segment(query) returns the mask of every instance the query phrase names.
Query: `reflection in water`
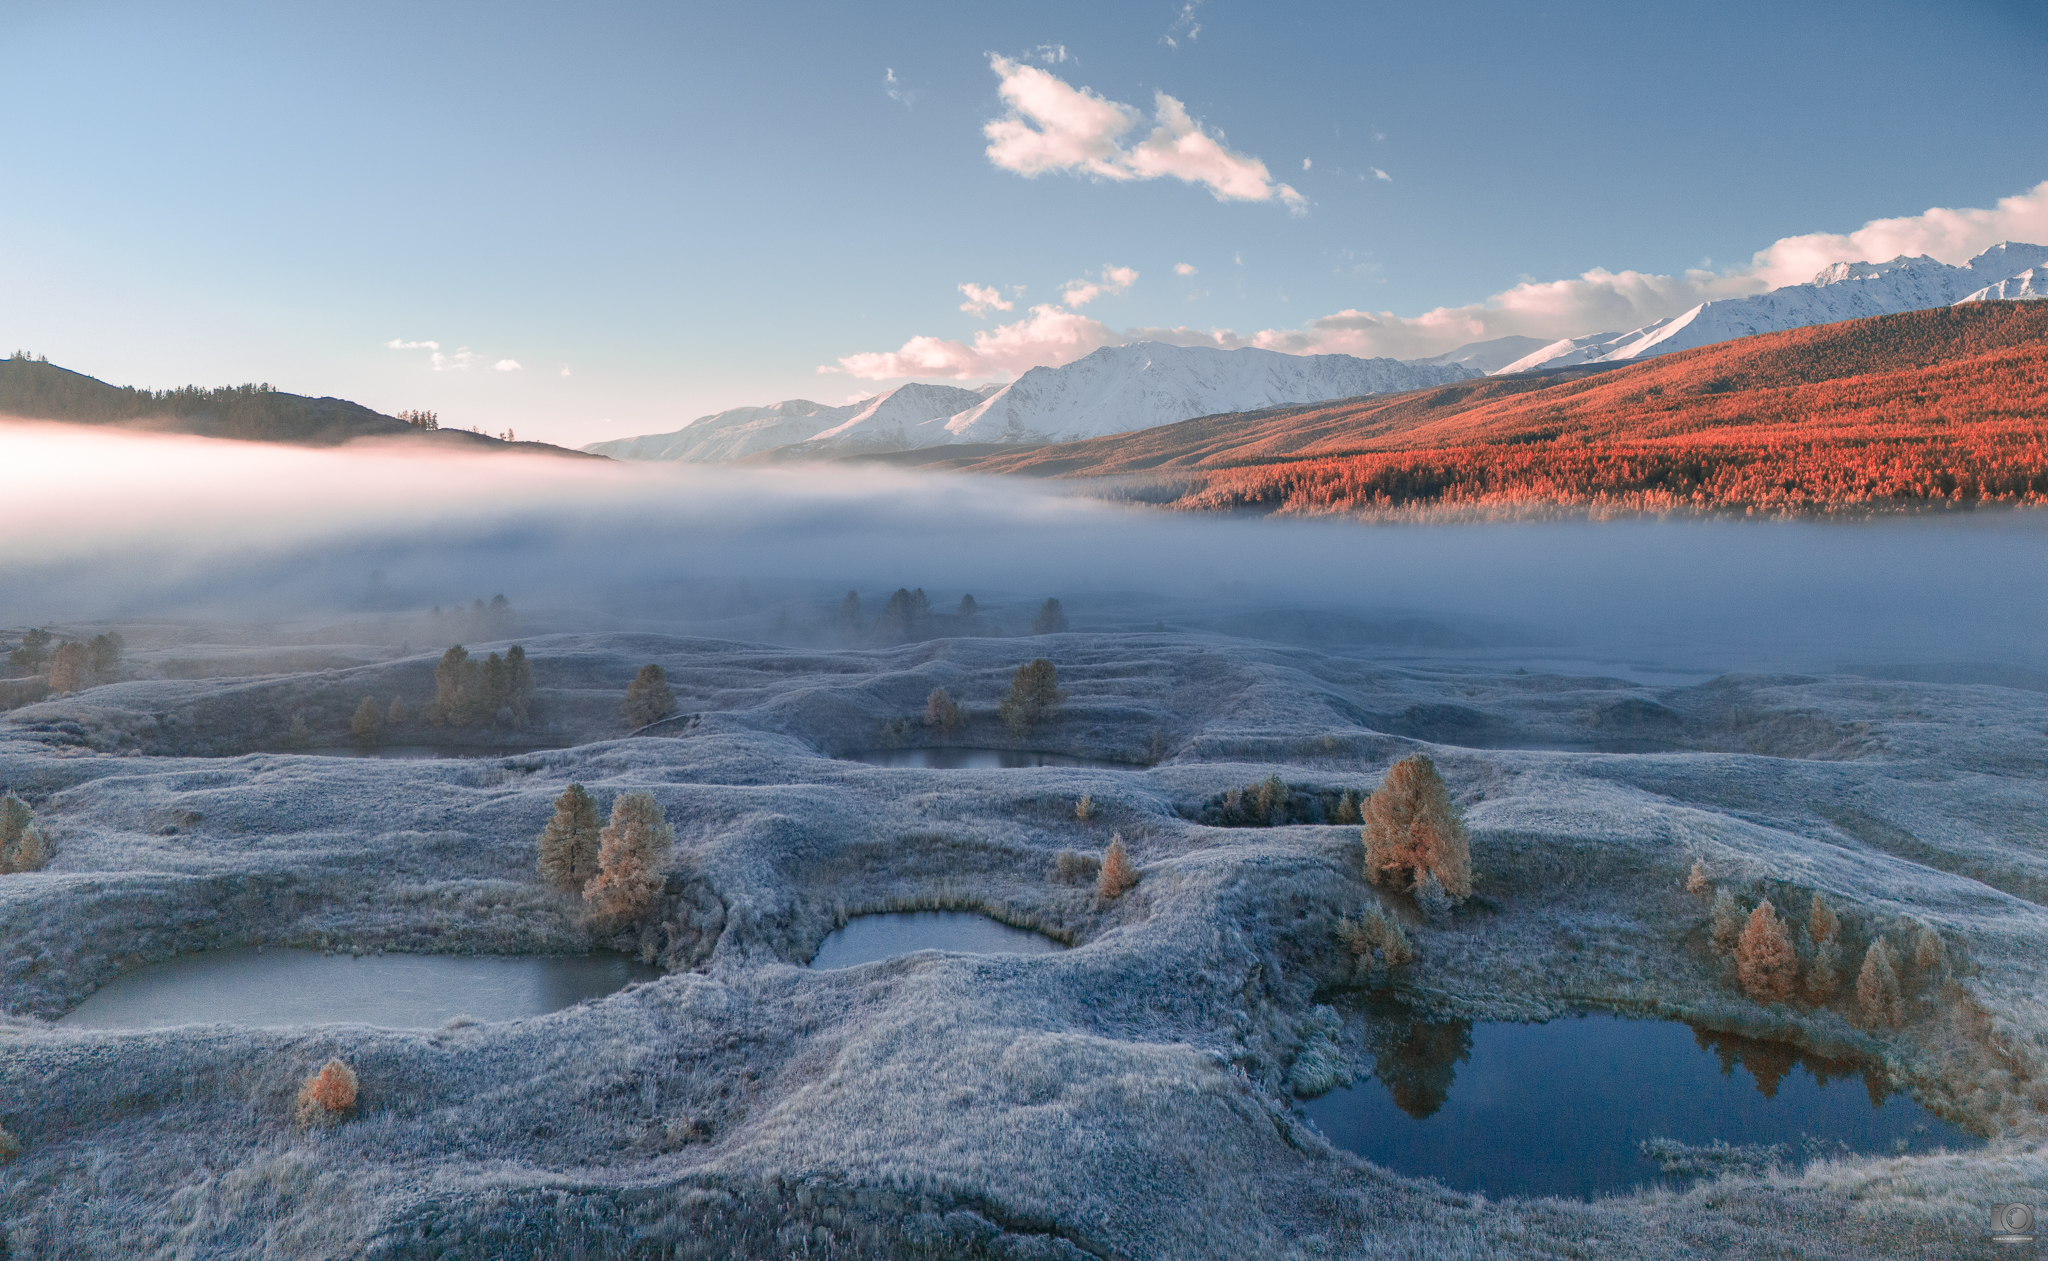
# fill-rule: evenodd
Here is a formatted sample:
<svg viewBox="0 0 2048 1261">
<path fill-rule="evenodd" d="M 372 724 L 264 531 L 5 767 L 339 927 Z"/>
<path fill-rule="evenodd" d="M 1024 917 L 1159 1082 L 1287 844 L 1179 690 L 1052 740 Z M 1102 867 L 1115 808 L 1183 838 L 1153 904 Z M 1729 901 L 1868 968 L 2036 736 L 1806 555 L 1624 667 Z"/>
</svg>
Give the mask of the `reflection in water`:
<svg viewBox="0 0 2048 1261">
<path fill-rule="evenodd" d="M 975 954 L 1040 954 L 1065 949 L 1058 941 L 1039 933 L 1017 928 L 977 913 L 927 911 L 856 916 L 824 940 L 810 966 L 819 970 L 842 968 L 925 950 Z"/>
<path fill-rule="evenodd" d="M 980 748 L 922 748 L 918 749 L 865 749 L 845 755 L 846 759 L 879 766 L 936 769 L 1015 769 L 1037 767 L 1069 767 L 1118 770 L 1142 769 L 1133 764 L 1054 753 Z"/>
<path fill-rule="evenodd" d="M 1795 1159 L 1811 1148 L 1872 1152 L 1970 1148 L 1982 1141 L 1940 1120 L 1908 1097 L 1889 1093 L 1880 1077 L 1855 1063 L 1824 1059 L 1781 1044 L 1694 1029 L 1681 1023 L 1597 1014 L 1533 1025 L 1422 1019 L 1397 1003 L 1375 998 L 1364 1006 L 1365 1043 L 1375 1078 L 1304 1103 L 1303 1110 L 1332 1143 L 1405 1174 L 1437 1178 L 1458 1189 L 1494 1194 L 1588 1196 L 1664 1180 L 1640 1146 L 1663 1137 L 1684 1144 L 1779 1145 Z"/>
<path fill-rule="evenodd" d="M 1472 1045 L 1470 1020 L 1435 1022 L 1412 1020 L 1375 1023 L 1374 1032 L 1386 1031 L 1372 1043 L 1376 1063 L 1375 1074 L 1399 1108 L 1411 1117 L 1423 1120 L 1437 1112 L 1447 1100 L 1458 1064 L 1469 1061 Z"/>
<path fill-rule="evenodd" d="M 463 957 L 396 954 L 355 958 L 303 950 L 247 948 L 209 951 L 138 969 L 103 986 L 59 1022 L 75 1027 L 129 1029 L 212 1023 L 275 1027 L 330 1023 L 360 1023 L 395 1028 L 436 1028 L 458 1014 L 485 1020 L 508 1020 L 549 1012 L 616 991 L 631 982 L 656 979 L 662 972 L 615 953 L 560 957 Z"/>
</svg>

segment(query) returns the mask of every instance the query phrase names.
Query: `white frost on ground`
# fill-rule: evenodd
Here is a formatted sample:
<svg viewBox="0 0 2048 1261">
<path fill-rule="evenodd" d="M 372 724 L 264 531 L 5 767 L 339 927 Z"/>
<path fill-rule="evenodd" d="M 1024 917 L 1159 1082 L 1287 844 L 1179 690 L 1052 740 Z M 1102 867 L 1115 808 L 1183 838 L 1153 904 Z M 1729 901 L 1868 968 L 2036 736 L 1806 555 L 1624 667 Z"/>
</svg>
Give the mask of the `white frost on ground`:
<svg viewBox="0 0 2048 1261">
<path fill-rule="evenodd" d="M 211 653 L 210 677 L 138 679 L 15 710 L 0 723 L 0 783 L 31 798 L 58 847 L 48 871 L 0 878 L 0 1121 L 25 1147 L 0 1178 L 0 1220 L 15 1257 L 228 1256 L 1400 1257 L 1979 1256 L 1989 1203 L 2043 1198 L 2048 944 L 2048 695 L 2005 687 L 1836 676 L 1735 676 L 1671 688 L 1258 643 L 1213 634 L 1101 633 L 837 651 L 619 633 L 527 638 L 541 688 L 531 742 L 575 746 L 468 761 L 344 759 L 265 751 L 296 711 L 335 743 L 360 697 L 427 699 L 433 658 L 335 646 L 296 672 L 250 644 Z M 1321 997 L 1375 982 L 1444 1012 L 1531 1019 L 1591 1005 L 1677 1016 L 1876 1058 L 1943 1114 L 2001 1135 L 1979 1154 L 1829 1162 L 1595 1202 L 1489 1200 L 1398 1177 L 1334 1150 L 1290 1111 L 1286 1083 L 1297 1056 L 1333 1054 Z M 576 908 L 539 885 L 532 840 L 571 779 L 599 797 L 652 791 L 677 829 L 670 879 L 653 927 L 612 942 L 663 958 L 669 977 L 541 1018 L 428 1032 L 341 1027 L 77 1032 L 47 1023 L 118 972 L 180 951 L 252 943 L 430 951 L 582 951 L 594 943 Z M 1473 824 L 1478 896 L 1440 926 L 1392 898 L 1421 954 L 1410 974 L 1357 976 L 1333 929 L 1379 896 L 1360 880 L 1356 828 L 1216 829 L 1181 813 L 1275 772 L 1299 788 L 1369 790 L 1392 761 L 1420 748 L 1434 756 Z M 1914 918 L 1944 934 L 1971 1012 L 1920 983 L 1909 1028 L 1873 1037 L 1832 1011 L 1760 1007 L 1741 996 L 1705 946 L 1707 903 L 1680 888 L 1695 858 L 1722 884 L 1800 911 L 1822 889 L 1856 941 Z M 1076 944 L 1043 956 L 916 956 L 825 973 L 801 966 L 829 931 L 862 910 L 974 906 Z M 841 761 L 940 686 L 969 709 L 961 744 L 1035 748 L 1159 765 L 1136 769 L 894 770 Z M 1011 742 L 992 714 L 1012 669 L 1034 655 L 1051 656 L 1072 696 L 1062 717 L 1027 741 Z M 680 737 L 623 739 L 616 699 L 646 660 L 662 663 L 693 722 Z M 329 1055 L 352 1063 L 363 1084 L 360 1116 L 328 1130 L 293 1129 L 292 1092 Z M 1058 850 L 1099 851 L 1121 832 L 1144 878 L 1113 907 L 1052 876 Z"/>
</svg>

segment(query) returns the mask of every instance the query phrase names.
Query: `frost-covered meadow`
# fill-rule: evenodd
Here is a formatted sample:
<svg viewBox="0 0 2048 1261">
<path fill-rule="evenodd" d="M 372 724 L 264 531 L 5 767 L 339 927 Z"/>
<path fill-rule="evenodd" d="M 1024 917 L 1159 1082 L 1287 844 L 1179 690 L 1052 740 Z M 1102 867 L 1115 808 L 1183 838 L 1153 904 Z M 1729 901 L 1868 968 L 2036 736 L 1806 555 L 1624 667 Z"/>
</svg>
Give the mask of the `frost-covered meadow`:
<svg viewBox="0 0 2048 1261">
<path fill-rule="evenodd" d="M 530 728 L 489 738 L 569 746 L 472 759 L 384 760 L 269 751 L 294 713 L 312 713 L 314 744 L 340 744 L 359 698 L 426 700 L 437 654 L 331 633 L 317 646 L 197 625 L 130 628 L 133 677 L 0 716 L 0 782 L 29 799 L 55 845 L 47 871 L 0 877 L 0 1121 L 22 1149 L 0 1172 L 5 1237 L 16 1256 L 1823 1257 L 2000 1255 L 1982 1237 L 1990 1203 L 2047 1198 L 2048 698 L 2022 670 L 1964 683 L 1834 672 L 1628 679 L 1507 664 L 1467 635 L 1361 645 L 1336 632 L 1254 640 L 1108 602 L 1118 627 L 1036 637 L 939 639 L 893 647 L 774 647 L 770 631 L 717 638 L 606 631 L 525 634 L 538 686 Z M 1403 1179 L 1331 1148 L 1290 1108 L 1293 1095 L 1370 1072 L 1366 1030 L 1332 1016 L 1330 1001 L 1375 987 L 1442 1013 L 1513 1020 L 1593 1007 L 1670 1016 L 1869 1058 L 1928 1105 L 1994 1139 L 1981 1153 L 1796 1164 L 1588 1203 L 1485 1199 Z M 662 961 L 665 978 L 541 1018 L 409 1032 L 361 1026 L 86 1033 L 49 1023 L 114 974 L 178 952 L 260 942 L 356 951 L 571 952 L 612 944 Z M 1799 911 L 1818 890 L 1840 911 L 1849 944 L 1926 925 L 1948 945 L 1949 975 L 1908 978 L 1910 1023 L 1873 1034 L 1834 1008 L 1758 1006 L 1709 943 L 1709 899 L 1683 888 L 1696 860 L 1719 887 Z M 1356 826 L 1209 827 L 1190 821 L 1209 801 L 1275 774 L 1301 791 L 1371 790 L 1392 761 L 1420 749 L 1434 757 L 1472 826 L 1476 895 L 1444 921 L 1364 882 Z M 653 792 L 677 833 L 664 890 L 648 922 L 604 941 L 535 871 L 534 838 L 571 780 L 599 799 Z M 803 967 L 824 936 L 851 914 L 905 908 L 977 908 L 1074 945 L 1040 956 L 913 956 L 827 973 Z M 941 743 L 915 719 L 938 686 L 966 708 L 958 745 L 1023 747 L 1131 762 L 1134 769 L 920 770 L 834 759 L 882 741 Z M 1071 694 L 1057 719 L 1016 738 L 993 715 L 1013 670 L 1043 655 Z M 356 1115 L 331 1128 L 294 1125 L 293 1093 L 330 1056 L 353 1065 L 362 1086 Z M 1372 970 L 1347 951 L 1336 924 L 1384 901 L 1418 948 L 1412 967 Z M 1113 904 L 1056 875 L 1060 850 L 1097 854 L 1121 834 L 1142 879 Z M 688 721 L 627 739 L 618 699 L 646 662 L 662 664 Z"/>
</svg>

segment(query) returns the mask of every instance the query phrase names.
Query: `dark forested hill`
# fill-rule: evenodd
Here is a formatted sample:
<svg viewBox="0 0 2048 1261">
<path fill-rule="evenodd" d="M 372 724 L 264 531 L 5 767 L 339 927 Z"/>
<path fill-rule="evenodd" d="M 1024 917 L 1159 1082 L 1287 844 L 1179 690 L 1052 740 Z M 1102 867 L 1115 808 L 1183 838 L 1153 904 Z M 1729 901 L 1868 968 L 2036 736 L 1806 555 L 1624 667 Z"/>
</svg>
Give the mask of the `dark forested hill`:
<svg viewBox="0 0 2048 1261">
<path fill-rule="evenodd" d="M 66 422 L 229 439 L 308 446 L 333 446 L 361 439 L 380 438 L 456 450 L 511 450 L 600 459 L 541 442 L 513 442 L 466 430 L 422 428 L 343 399 L 307 397 L 278 391 L 266 384 L 208 389 L 193 387 L 159 391 L 114 386 L 88 376 L 18 354 L 0 361 L 0 417 Z"/>
</svg>

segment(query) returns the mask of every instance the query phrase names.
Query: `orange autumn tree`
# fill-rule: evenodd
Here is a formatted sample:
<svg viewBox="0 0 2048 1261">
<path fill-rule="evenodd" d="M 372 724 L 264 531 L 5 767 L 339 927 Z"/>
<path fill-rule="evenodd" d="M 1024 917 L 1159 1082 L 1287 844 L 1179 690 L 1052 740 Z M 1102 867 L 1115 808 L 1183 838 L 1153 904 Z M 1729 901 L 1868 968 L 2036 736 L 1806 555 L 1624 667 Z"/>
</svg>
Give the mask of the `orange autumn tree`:
<svg viewBox="0 0 2048 1261">
<path fill-rule="evenodd" d="M 1798 961 L 1783 921 L 1777 915 L 1771 902 L 1766 898 L 1752 912 L 1739 938 L 1735 953 L 1738 977 L 1744 990 L 1759 1001 L 1781 1002 L 1790 1001 L 1798 976 Z"/>
<path fill-rule="evenodd" d="M 1365 874 L 1369 881 L 1421 889 L 1427 876 L 1434 875 L 1447 897 L 1457 901 L 1471 896 L 1472 876 L 1469 837 L 1461 817 L 1431 759 L 1418 753 L 1395 764 L 1388 772 L 1380 789 L 1371 795 L 1364 810 Z"/>
<path fill-rule="evenodd" d="M 658 870 L 668 855 L 674 835 L 654 795 L 643 792 L 624 795 L 615 802 L 609 825 L 601 831 L 597 873 L 584 888 L 584 898 L 599 919 L 622 925 L 643 916 L 651 906 L 665 879 Z"/>
</svg>

